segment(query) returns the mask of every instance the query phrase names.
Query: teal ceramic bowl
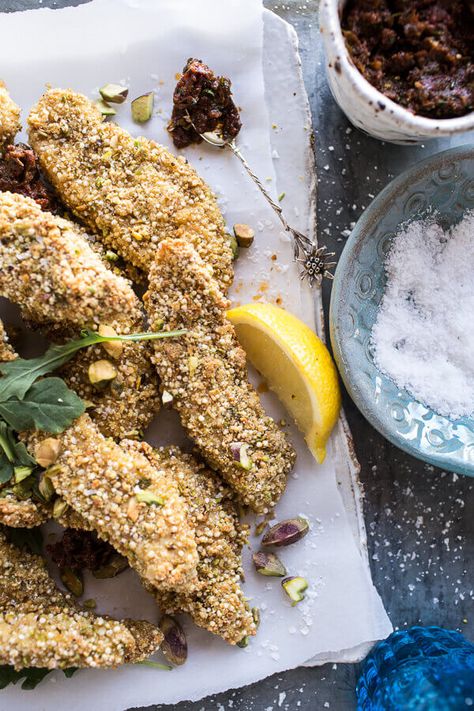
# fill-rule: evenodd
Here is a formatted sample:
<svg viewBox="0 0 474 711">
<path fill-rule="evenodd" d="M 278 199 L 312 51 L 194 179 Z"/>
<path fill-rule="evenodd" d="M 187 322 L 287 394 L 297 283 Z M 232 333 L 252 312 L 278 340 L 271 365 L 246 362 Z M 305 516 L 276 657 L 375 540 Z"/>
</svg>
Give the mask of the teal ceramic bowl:
<svg viewBox="0 0 474 711">
<path fill-rule="evenodd" d="M 457 223 L 467 211 L 474 209 L 474 145 L 465 145 L 435 155 L 421 162 L 394 180 L 379 194 L 365 211 L 353 230 L 338 264 L 331 297 L 330 318 L 331 341 L 338 368 L 349 394 L 367 420 L 392 443 L 412 455 L 438 467 L 474 477 L 474 417 L 453 421 L 440 415 L 416 400 L 406 391 L 400 389 L 375 367 L 370 346 L 370 335 L 385 288 L 384 260 L 394 234 L 402 223 L 419 218 L 434 210 L 445 228 Z"/>
</svg>

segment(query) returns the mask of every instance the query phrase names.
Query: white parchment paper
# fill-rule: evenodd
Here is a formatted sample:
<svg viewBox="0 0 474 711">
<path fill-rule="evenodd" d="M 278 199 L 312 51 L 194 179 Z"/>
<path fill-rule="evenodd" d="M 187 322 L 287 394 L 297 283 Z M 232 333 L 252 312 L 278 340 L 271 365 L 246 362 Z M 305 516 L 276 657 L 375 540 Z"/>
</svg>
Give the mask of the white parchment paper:
<svg viewBox="0 0 474 711">
<path fill-rule="evenodd" d="M 304 96 L 293 97 L 288 76 L 273 84 L 267 112 L 262 64 L 262 10 L 259 0 L 203 0 L 198 4 L 185 0 L 95 0 L 90 4 L 58 11 L 40 10 L 1 16 L 2 42 L 0 46 L 1 76 L 26 114 L 48 82 L 55 86 L 70 87 L 94 97 L 102 83 L 124 80 L 132 98 L 152 89 L 156 92 L 154 118 L 144 127 L 137 127 L 130 119 L 129 103 L 119 108 L 116 120 L 133 133 L 146 135 L 170 146 L 166 130 L 175 78 L 188 56 L 197 56 L 208 62 L 217 72 L 231 76 L 244 123 L 239 145 L 271 190 L 287 192 L 284 205 L 301 229 L 313 228 L 307 191 L 311 180 L 301 139 L 288 158 L 283 147 L 295 141 L 294 125 L 303 115 Z M 301 543 L 280 553 L 290 573 L 305 576 L 311 583 L 306 600 L 293 609 L 285 599 L 279 581 L 266 580 L 252 570 L 250 550 L 245 550 L 246 594 L 261 611 L 262 621 L 258 636 L 246 649 L 233 648 L 183 619 L 191 651 L 186 666 L 167 672 L 131 666 L 114 671 L 82 671 L 68 681 L 56 672 L 32 693 L 10 688 L 0 693 L 0 709 L 41 711 L 54 708 L 76 711 L 89 707 L 103 711 L 114 711 L 154 703 L 174 703 L 243 685 L 308 661 L 347 658 L 343 651 L 389 634 L 390 625 L 353 537 L 338 490 L 331 449 L 323 466 L 316 465 L 295 428 L 288 428 L 298 453 L 297 465 L 276 513 L 279 518 L 303 515 L 311 521 L 311 532 Z M 257 227 L 256 245 L 238 260 L 232 296 L 235 304 L 257 299 L 277 301 L 314 327 L 313 303 L 308 290 L 302 288 L 291 255 L 291 247 L 269 208 L 232 155 L 204 146 L 187 150 L 186 155 L 217 193 L 228 224 L 244 221 Z M 98 600 L 98 611 L 157 620 L 158 614 L 152 598 L 145 593 L 131 570 L 113 581 L 86 580 L 86 596 Z M 162 412 L 149 433 L 152 443 L 185 441 L 174 414 Z M 264 404 L 275 418 L 286 416 L 271 394 L 263 395 Z M 284 32 L 270 33 L 270 41 L 284 42 Z M 278 134 L 281 156 L 270 140 L 270 133 Z M 307 134 L 311 127 L 307 124 L 297 128 Z M 268 61 L 277 61 L 274 53 Z"/>
</svg>

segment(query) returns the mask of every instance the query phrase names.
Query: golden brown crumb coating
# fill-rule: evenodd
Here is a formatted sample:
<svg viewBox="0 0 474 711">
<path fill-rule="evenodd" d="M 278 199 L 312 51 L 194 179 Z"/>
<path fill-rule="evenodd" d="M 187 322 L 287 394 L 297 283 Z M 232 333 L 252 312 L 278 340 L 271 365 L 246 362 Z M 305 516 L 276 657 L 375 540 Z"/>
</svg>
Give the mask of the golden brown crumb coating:
<svg viewBox="0 0 474 711">
<path fill-rule="evenodd" d="M 94 529 L 101 538 L 107 541 L 120 553 L 125 556 L 143 578 L 160 589 L 191 589 L 196 579 L 197 552 L 194 534 L 187 520 L 185 504 L 175 483 L 165 472 L 156 470 L 143 455 L 127 452 L 112 440 L 103 437 L 87 415 L 82 415 L 70 428 L 57 437 L 61 445 L 61 451 L 55 465 L 48 470 L 48 474 L 58 495 L 85 520 L 87 526 Z M 42 438 L 35 433 L 29 437 L 29 449 L 33 452 Z"/>
<path fill-rule="evenodd" d="M 97 329 L 100 325 L 113 327 L 117 333 L 124 334 L 143 330 L 143 314 L 140 302 L 127 280 L 108 269 L 99 256 L 91 247 L 83 230 L 72 222 L 43 211 L 33 200 L 16 194 L 0 193 L 0 294 L 19 304 L 24 319 L 43 326 L 52 340 L 60 341 L 79 337 L 82 328 Z M 144 430 L 160 407 L 157 376 L 150 360 L 151 347 L 147 342 L 125 343 L 119 357 L 110 357 L 101 344 L 78 354 L 63 370 L 65 380 L 83 399 L 93 403 L 92 416 L 104 434 L 118 438 L 137 436 Z M 106 387 L 97 388 L 89 381 L 88 370 L 91 363 L 104 359 L 111 361 L 117 374 Z"/>
<path fill-rule="evenodd" d="M 17 669 L 36 667 L 49 669 L 75 667 L 112 667 L 125 663 L 141 661 L 157 651 L 162 640 L 162 635 L 159 629 L 147 622 L 130 620 L 118 621 L 82 610 L 75 604 L 71 596 L 58 590 L 47 572 L 43 558 L 12 546 L 6 540 L 4 534 L 0 531 L 0 664 L 11 664 Z"/>
<path fill-rule="evenodd" d="M 294 449 L 272 419 L 265 414 L 257 394 L 248 379 L 245 354 L 237 340 L 234 329 L 224 314 L 229 304 L 193 247 L 181 240 L 166 240 L 160 244 L 155 262 L 150 272 L 149 289 L 144 298 L 151 325 L 164 321 L 165 329 L 184 328 L 189 332 L 180 338 L 154 342 L 156 366 L 163 386 L 173 397 L 173 403 L 180 415 L 182 423 L 211 467 L 219 471 L 245 504 L 258 513 L 265 513 L 274 506 L 285 489 L 287 476 L 295 460 Z"/>
<path fill-rule="evenodd" d="M 16 134 L 21 130 L 20 117 L 20 109 L 17 105 L 11 98 L 7 90 L 0 80 L 0 151 L 8 144 L 13 142 Z"/>
<path fill-rule="evenodd" d="M 183 238 L 194 245 L 225 291 L 232 279 L 232 254 L 223 219 L 214 196 L 209 188 L 184 158 L 173 156 L 166 148 L 144 138 L 135 138 L 114 123 L 105 122 L 97 107 L 87 97 L 69 90 L 53 89 L 44 94 L 29 116 L 30 142 L 38 156 L 43 170 L 63 201 L 85 225 L 127 261 L 147 272 L 152 264 L 158 242 L 167 237 Z"/>
<path fill-rule="evenodd" d="M 199 560 L 197 567 L 198 583 L 195 591 L 189 595 L 172 592 L 153 591 L 161 610 L 169 614 L 184 612 L 189 613 L 197 625 L 221 637 L 232 645 L 257 632 L 252 613 L 240 585 L 243 576 L 241 555 L 243 546 L 247 541 L 249 527 L 239 522 L 237 506 L 230 496 L 230 491 L 218 476 L 190 455 L 182 453 L 178 448 L 154 449 L 146 443 L 126 441 L 120 444 L 130 452 L 142 452 L 156 468 L 163 469 L 172 477 L 187 505 L 189 522 L 195 531 Z"/>
</svg>

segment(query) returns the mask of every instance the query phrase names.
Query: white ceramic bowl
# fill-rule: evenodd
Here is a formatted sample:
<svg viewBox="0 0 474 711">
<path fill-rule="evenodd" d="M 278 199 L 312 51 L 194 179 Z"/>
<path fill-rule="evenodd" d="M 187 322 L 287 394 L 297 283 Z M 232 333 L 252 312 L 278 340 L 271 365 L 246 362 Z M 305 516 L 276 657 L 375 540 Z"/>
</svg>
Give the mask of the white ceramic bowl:
<svg viewBox="0 0 474 711">
<path fill-rule="evenodd" d="M 340 17 L 346 0 L 322 0 L 320 8 L 320 29 L 325 49 L 328 80 L 334 98 L 353 124 L 367 133 L 377 138 L 396 143 L 416 143 L 433 138 L 458 134 L 474 129 L 474 112 L 459 118 L 437 120 L 415 115 L 389 99 L 370 84 L 354 66 L 347 50 L 341 28 Z"/>
</svg>

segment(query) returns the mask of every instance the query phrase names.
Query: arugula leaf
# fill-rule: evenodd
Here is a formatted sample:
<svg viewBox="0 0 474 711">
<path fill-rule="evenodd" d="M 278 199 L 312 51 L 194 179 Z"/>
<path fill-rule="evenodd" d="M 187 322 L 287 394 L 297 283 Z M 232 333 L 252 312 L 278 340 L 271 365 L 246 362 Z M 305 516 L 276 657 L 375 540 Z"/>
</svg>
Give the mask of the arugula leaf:
<svg viewBox="0 0 474 711">
<path fill-rule="evenodd" d="M 14 528 L 8 527 L 4 529 L 9 542 L 21 549 L 26 549 L 32 553 L 39 555 L 42 553 L 43 539 L 42 532 L 40 527 L 30 528 Z"/>
<path fill-rule="evenodd" d="M 25 679 L 20 687 L 24 690 L 33 690 L 52 670 L 48 669 L 31 667 L 16 671 L 13 666 L 5 665 L 0 665 L 0 689 L 4 689 L 10 684 L 17 684 L 21 679 Z M 63 670 L 64 675 L 69 679 L 77 670 L 77 668 L 72 667 Z"/>
<path fill-rule="evenodd" d="M 173 331 L 164 331 L 126 335 L 108 336 L 102 336 L 95 332 L 83 331 L 81 338 L 70 341 L 63 345 L 53 345 L 41 356 L 30 359 L 18 358 L 14 360 L 0 364 L 0 372 L 6 377 L 0 378 L 0 403 L 15 398 L 22 400 L 29 389 L 38 378 L 56 369 L 71 359 L 77 351 L 83 348 L 100 343 L 115 341 L 136 341 L 175 337 L 186 334 L 186 329 Z"/>
<path fill-rule="evenodd" d="M 70 390 L 60 378 L 52 377 L 38 381 L 31 386 L 21 400 L 13 399 L 0 403 L 0 414 L 14 430 L 21 431 L 33 429 L 51 433 L 59 433 L 63 431 L 78 417 L 85 411 L 84 403 L 74 392 Z"/>
<path fill-rule="evenodd" d="M 0 485 L 7 483 L 12 477 L 14 473 L 14 469 L 12 464 L 4 452 L 0 453 Z"/>
</svg>

